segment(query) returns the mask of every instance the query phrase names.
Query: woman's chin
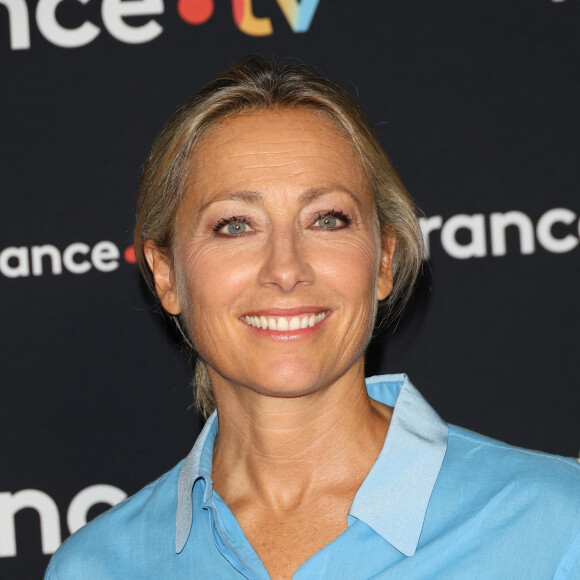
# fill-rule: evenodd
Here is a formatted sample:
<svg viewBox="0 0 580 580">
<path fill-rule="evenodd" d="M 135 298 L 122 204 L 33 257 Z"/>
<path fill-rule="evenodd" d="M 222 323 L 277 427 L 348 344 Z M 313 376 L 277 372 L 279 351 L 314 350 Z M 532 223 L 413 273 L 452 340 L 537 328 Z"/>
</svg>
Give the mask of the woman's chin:
<svg viewBox="0 0 580 580">
<path fill-rule="evenodd" d="M 297 357 L 293 359 L 286 357 L 275 361 L 255 360 L 243 370 L 240 364 L 220 372 L 214 367 L 208 367 L 210 377 L 216 398 L 220 399 L 220 391 L 241 394 L 245 392 L 252 400 L 256 400 L 251 394 L 267 397 L 285 399 L 304 397 L 318 393 L 322 393 L 343 376 L 359 371 L 357 363 L 349 364 L 345 361 L 335 360 L 335 364 L 327 365 L 328 360 L 324 357 L 314 361 L 311 357 Z"/>
<path fill-rule="evenodd" d="M 282 373 L 280 369 L 264 372 L 257 372 L 246 377 L 220 377 L 217 381 L 211 380 L 217 398 L 220 398 L 219 391 L 223 389 L 241 392 L 246 391 L 247 395 L 255 394 L 265 397 L 287 399 L 306 396 L 324 388 L 328 381 L 323 379 L 319 373 L 307 373 L 304 368 L 285 368 Z"/>
<path fill-rule="evenodd" d="M 258 381 L 254 376 L 252 382 L 248 387 L 257 394 L 272 398 L 287 399 L 307 397 L 315 394 L 324 392 L 327 387 L 331 386 L 337 377 L 332 373 L 320 373 L 322 372 L 311 373 L 305 372 L 305 368 L 297 369 L 293 372 L 279 373 L 270 373 Z"/>
</svg>

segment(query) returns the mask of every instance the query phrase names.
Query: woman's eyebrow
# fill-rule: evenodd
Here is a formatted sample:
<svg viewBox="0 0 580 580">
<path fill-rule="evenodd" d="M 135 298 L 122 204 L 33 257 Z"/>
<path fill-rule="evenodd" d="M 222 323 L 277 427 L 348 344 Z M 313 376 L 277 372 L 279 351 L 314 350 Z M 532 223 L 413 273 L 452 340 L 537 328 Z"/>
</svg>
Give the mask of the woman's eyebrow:
<svg viewBox="0 0 580 580">
<path fill-rule="evenodd" d="M 261 193 L 249 190 L 247 191 L 235 191 L 227 192 L 209 200 L 200 207 L 199 214 L 203 213 L 208 207 L 217 202 L 224 201 L 241 201 L 254 205 L 263 203 L 263 197 Z"/>
<path fill-rule="evenodd" d="M 302 205 L 305 205 L 314 201 L 324 195 L 331 193 L 344 193 L 351 197 L 360 209 L 362 207 L 361 200 L 351 191 L 343 186 L 329 186 L 314 188 L 307 190 L 301 194 L 299 200 Z"/>
<path fill-rule="evenodd" d="M 236 191 L 226 192 L 208 201 L 201 206 L 199 212 L 201 214 L 214 203 L 222 201 L 240 201 L 254 205 L 259 205 L 263 204 L 264 198 L 263 194 L 259 192 L 251 190 L 244 190 L 242 191 Z M 355 194 L 348 189 L 342 186 L 326 186 L 308 189 L 300 194 L 298 202 L 302 205 L 306 205 L 327 194 L 332 193 L 344 193 L 351 197 L 359 208 L 362 206 L 361 201 Z"/>
</svg>

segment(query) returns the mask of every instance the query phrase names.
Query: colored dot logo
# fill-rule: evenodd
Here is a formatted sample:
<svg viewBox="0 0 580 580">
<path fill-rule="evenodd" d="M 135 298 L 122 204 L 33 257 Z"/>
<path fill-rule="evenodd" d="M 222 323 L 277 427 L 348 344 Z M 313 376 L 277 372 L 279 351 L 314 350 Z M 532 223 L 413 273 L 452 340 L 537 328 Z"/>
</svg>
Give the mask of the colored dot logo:
<svg viewBox="0 0 580 580">
<path fill-rule="evenodd" d="M 182 20 L 183 20 L 189 24 L 198 25 L 205 23 L 210 19 L 214 11 L 214 0 L 178 0 L 177 7 L 178 13 Z"/>
<path fill-rule="evenodd" d="M 135 264 L 136 262 L 136 258 L 133 246 L 129 246 L 123 251 L 123 256 L 126 262 L 130 264 Z"/>
<path fill-rule="evenodd" d="M 232 0 L 232 11 L 234 20 L 237 26 L 240 27 L 243 19 L 245 11 L 244 0 Z"/>
<path fill-rule="evenodd" d="M 253 0 L 231 0 L 231 7 L 233 19 L 239 30 L 250 36 L 268 36 L 274 33 L 273 23 L 269 16 L 256 16 L 253 11 Z M 303 33 L 308 31 L 313 17 L 320 0 L 275 0 L 291 28 L 295 33 Z M 182 20 L 191 25 L 200 25 L 206 23 L 213 15 L 215 7 L 214 0 L 177 0 L 177 12 Z M 273 4 L 273 0 L 268 0 Z"/>
</svg>

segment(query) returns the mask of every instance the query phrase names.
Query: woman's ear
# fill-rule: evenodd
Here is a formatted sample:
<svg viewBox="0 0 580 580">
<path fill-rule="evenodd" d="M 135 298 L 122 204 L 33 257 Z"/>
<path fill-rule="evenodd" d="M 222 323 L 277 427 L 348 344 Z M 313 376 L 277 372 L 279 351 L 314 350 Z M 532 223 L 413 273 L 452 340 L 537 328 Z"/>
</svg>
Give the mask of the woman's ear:
<svg viewBox="0 0 580 580">
<path fill-rule="evenodd" d="M 382 236 L 381 258 L 379 268 L 377 284 L 377 300 L 384 300 L 391 292 L 393 288 L 393 260 L 396 244 L 396 234 L 392 228 L 389 228 Z"/>
<path fill-rule="evenodd" d="M 151 240 L 147 240 L 144 244 L 143 249 L 146 260 L 153 275 L 156 291 L 159 299 L 163 307 L 169 314 L 178 315 L 181 311 L 177 294 L 175 280 L 170 258 L 167 254 L 158 248 Z"/>
</svg>

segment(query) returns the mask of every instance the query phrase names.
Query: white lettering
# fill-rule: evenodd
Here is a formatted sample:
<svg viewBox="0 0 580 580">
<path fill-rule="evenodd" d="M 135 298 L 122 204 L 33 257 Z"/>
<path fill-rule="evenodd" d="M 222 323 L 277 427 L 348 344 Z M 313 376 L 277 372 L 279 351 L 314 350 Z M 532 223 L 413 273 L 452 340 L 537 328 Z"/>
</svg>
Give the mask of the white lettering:
<svg viewBox="0 0 580 580">
<path fill-rule="evenodd" d="M 441 228 L 442 224 L 442 216 L 433 216 L 429 217 L 423 217 L 419 218 L 419 222 L 422 232 L 426 257 L 428 258 L 430 254 L 430 233 Z"/>
<path fill-rule="evenodd" d="M 70 244 L 64 251 L 62 258 L 64 265 L 69 272 L 76 274 L 83 274 L 87 272 L 91 269 L 91 263 L 87 260 L 76 262 L 73 257 L 80 254 L 84 255 L 89 254 L 90 248 L 87 244 L 80 242 Z"/>
<path fill-rule="evenodd" d="M 30 35 L 29 16 L 27 4 L 25 0 L 0 0 L 0 4 L 5 6 L 8 12 L 8 16 L 10 37 L 10 46 L 12 50 L 30 49 Z"/>
<path fill-rule="evenodd" d="M 74 48 L 86 45 L 93 41 L 99 35 L 100 30 L 97 26 L 90 22 L 86 21 L 78 27 L 73 29 L 69 29 L 62 26 L 56 18 L 56 7 L 65 0 L 39 0 L 36 10 L 36 20 L 38 28 L 44 37 L 52 43 L 63 48 Z M 91 0 L 76 0 L 82 4 L 86 4 Z"/>
<path fill-rule="evenodd" d="M 5 276 L 11 278 L 26 277 L 30 275 L 29 263 L 27 249 L 26 247 L 6 247 L 0 254 L 0 272 Z M 17 265 L 9 263 L 11 260 L 17 262 Z"/>
<path fill-rule="evenodd" d="M 51 244 L 35 245 L 29 248 L 25 246 L 18 247 L 12 246 L 3 249 L 0 253 L 0 274 L 10 278 L 29 277 L 32 271 L 32 276 L 41 276 L 49 272 L 56 276 L 62 274 L 63 268 L 74 274 L 83 274 L 94 268 L 102 272 L 111 272 L 119 268 L 120 251 L 116 244 L 111 241 L 103 240 L 95 244 L 93 248 L 82 242 L 75 242 L 71 244 L 61 253 L 57 247 Z M 50 264 L 50 271 L 47 266 L 47 258 Z M 88 256 L 80 260 L 79 256 Z"/>
<path fill-rule="evenodd" d="M 39 276 L 43 274 L 43 265 L 42 261 L 43 257 L 48 256 L 50 257 L 52 274 L 58 275 L 62 273 L 62 265 L 60 252 L 55 246 L 48 244 L 40 246 L 32 246 L 31 251 L 32 273 L 35 276 Z"/>
<path fill-rule="evenodd" d="M 441 243 L 446 252 L 453 257 L 460 259 L 466 259 L 474 257 L 482 257 L 486 255 L 485 221 L 483 214 L 475 214 L 471 215 L 463 214 L 459 214 L 446 221 L 441 230 Z M 457 232 L 462 229 L 466 229 L 470 232 L 471 240 L 466 244 L 461 244 L 457 241 L 456 236 Z"/>
<path fill-rule="evenodd" d="M 97 243 L 91 252 L 91 260 L 94 267 L 98 270 L 104 272 L 112 272 L 120 266 L 118 261 L 120 254 L 118 247 L 112 242 L 106 240 Z"/>
<path fill-rule="evenodd" d="M 30 508 L 36 510 L 39 516 L 42 554 L 53 554 L 61 543 L 61 533 L 58 507 L 52 498 L 44 492 L 34 489 L 25 489 L 15 493 L 7 492 L 0 492 L 0 558 L 7 557 L 13 557 L 17 555 L 15 516 L 20 510 Z M 87 523 L 87 516 L 90 509 L 94 506 L 100 504 L 116 505 L 125 499 L 127 495 L 124 491 L 117 487 L 105 484 L 96 484 L 88 487 L 80 491 L 72 500 L 67 511 L 67 524 L 71 535 Z"/>
<path fill-rule="evenodd" d="M 503 256 L 507 254 L 506 241 L 506 228 L 510 226 L 515 226 L 519 229 L 520 248 L 521 254 L 533 254 L 535 250 L 534 231 L 532 220 L 525 214 L 519 211 L 511 211 L 504 213 L 492 213 L 490 217 L 491 241 L 491 253 L 495 256 Z"/>
<path fill-rule="evenodd" d="M 14 515 L 21 510 L 29 508 L 37 511 L 40 521 L 42 554 L 52 554 L 59 546 L 61 542 L 61 535 L 58 509 L 53 499 L 44 492 L 33 489 L 25 489 L 13 494 L 9 492 L 0 492 L 0 557 L 9 557 L 16 556 L 17 552 Z"/>
<path fill-rule="evenodd" d="M 125 17 L 136 16 L 146 16 L 162 14 L 164 10 L 163 0 L 103 0 L 101 8 L 102 19 L 108 31 L 113 37 L 122 42 L 133 44 L 145 43 L 154 39 L 162 33 L 163 29 L 161 25 L 156 21 L 151 19 L 144 24 L 136 26 L 128 25 L 124 20 Z"/>
<path fill-rule="evenodd" d="M 71 502 L 67 514 L 67 524 L 71 534 L 75 532 L 87 523 L 87 514 L 92 506 L 103 503 L 114 506 L 126 499 L 127 495 L 124 491 L 117 487 L 105 484 L 99 484 L 87 487 L 78 493 Z"/>
<path fill-rule="evenodd" d="M 554 253 L 563 253 L 571 251 L 580 243 L 579 239 L 571 234 L 566 235 L 564 238 L 555 238 L 552 233 L 553 226 L 557 223 L 571 224 L 578 216 L 572 211 L 565 208 L 555 208 L 548 211 L 542 215 L 537 224 L 536 233 L 538 240 L 543 247 L 547 250 Z"/>
</svg>

